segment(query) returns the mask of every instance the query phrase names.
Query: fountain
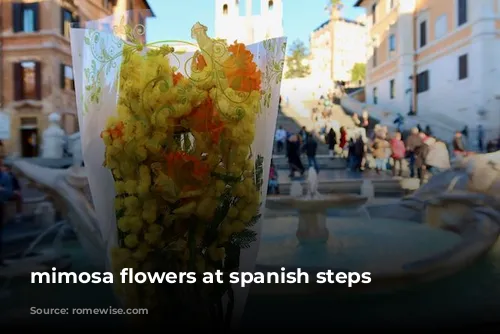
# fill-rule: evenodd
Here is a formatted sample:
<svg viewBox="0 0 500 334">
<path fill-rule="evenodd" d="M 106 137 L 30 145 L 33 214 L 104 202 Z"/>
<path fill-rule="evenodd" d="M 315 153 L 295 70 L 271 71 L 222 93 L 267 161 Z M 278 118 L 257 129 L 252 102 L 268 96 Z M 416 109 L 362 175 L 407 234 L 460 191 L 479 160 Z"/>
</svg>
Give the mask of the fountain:
<svg viewBox="0 0 500 334">
<path fill-rule="evenodd" d="M 341 195 L 321 195 L 318 191 L 318 182 L 316 170 L 311 167 L 308 172 L 306 193 L 304 194 L 303 190 L 300 191 L 301 197 L 294 193 L 290 196 L 283 196 L 269 197 L 266 203 L 267 209 L 282 210 L 290 210 L 291 208 L 298 211 L 299 222 L 296 236 L 301 244 L 313 243 L 327 243 L 330 234 L 327 228 L 326 223 L 327 209 L 337 207 L 347 207 L 358 208 L 368 200 L 364 196 L 343 194 Z"/>
<path fill-rule="evenodd" d="M 314 171 L 309 171 L 306 195 L 299 197 L 294 196 L 268 197 L 267 208 L 279 212 L 274 214 L 270 210 L 265 219 L 257 264 L 259 271 L 279 271 L 282 266 L 291 270 L 298 267 L 306 271 L 312 272 L 341 269 L 342 271 L 371 272 L 372 282 L 369 289 L 407 287 L 417 282 L 427 281 L 450 275 L 465 268 L 490 250 L 500 233 L 500 203 L 499 199 L 500 169 L 493 161 L 500 161 L 500 153 L 493 156 L 483 155 L 462 161 L 451 169 L 434 177 L 412 195 L 391 203 L 375 204 L 365 203 L 373 194 L 372 186 L 366 182 L 362 192 L 364 196 L 342 194 L 325 196 L 317 193 L 317 183 Z M 282 288 L 290 292 L 300 287 L 261 285 L 256 289 L 271 289 L 265 293 L 277 293 Z M 333 288 L 325 285 L 319 289 Z M 289 214 L 292 209 L 298 213 Z"/>
<path fill-rule="evenodd" d="M 414 194 L 394 202 L 383 204 L 370 204 L 365 196 L 345 194 L 319 194 L 315 170 L 309 170 L 306 189 L 296 189 L 293 195 L 268 197 L 267 204 L 268 211 L 265 217 L 257 266 L 258 271 L 280 271 L 281 266 L 290 269 L 299 267 L 306 271 L 337 269 L 360 272 L 371 271 L 373 280 L 369 287 L 376 287 L 389 281 L 392 288 L 396 279 L 403 286 L 450 275 L 465 268 L 487 252 L 494 244 L 500 231 L 500 204 L 499 197 L 500 173 L 490 157 L 484 155 L 465 160 L 450 170 L 435 176 Z M 26 177 L 56 200 L 56 204 L 64 213 L 69 224 L 73 227 L 84 249 L 100 268 L 104 268 L 106 249 L 91 200 L 84 192 L 87 187 L 85 167 L 75 165 L 67 170 L 56 170 L 35 165 L 23 160 L 13 161 L 13 171 Z M 269 285 L 256 285 L 256 289 L 269 288 Z M 371 186 L 367 184 L 365 193 L 369 196 Z M 485 174 L 490 174 L 489 181 L 485 183 Z"/>
</svg>

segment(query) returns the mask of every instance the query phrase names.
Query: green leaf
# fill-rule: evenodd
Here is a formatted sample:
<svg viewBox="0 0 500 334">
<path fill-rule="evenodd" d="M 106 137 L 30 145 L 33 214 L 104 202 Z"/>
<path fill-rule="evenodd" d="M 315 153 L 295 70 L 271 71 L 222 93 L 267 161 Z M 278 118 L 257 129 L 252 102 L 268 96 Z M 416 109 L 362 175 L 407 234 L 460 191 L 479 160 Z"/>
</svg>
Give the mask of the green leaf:
<svg viewBox="0 0 500 334">
<path fill-rule="evenodd" d="M 257 232 L 254 231 L 249 229 L 246 229 L 242 231 L 237 233 L 232 234 L 230 238 L 230 243 L 240 248 L 241 249 L 245 249 L 250 247 L 252 243 L 256 241 L 257 237 Z"/>
<path fill-rule="evenodd" d="M 259 191 L 262 187 L 263 183 L 263 168 L 264 158 L 260 155 L 258 155 L 255 162 L 255 185 Z"/>
<path fill-rule="evenodd" d="M 85 44 L 90 45 L 91 42 L 89 38 L 88 37 L 84 37 L 84 40 Z"/>
<path fill-rule="evenodd" d="M 251 227 L 253 226 L 261 219 L 262 215 L 262 213 L 261 215 L 260 213 L 252 217 L 249 221 L 245 223 L 246 227 Z"/>
</svg>

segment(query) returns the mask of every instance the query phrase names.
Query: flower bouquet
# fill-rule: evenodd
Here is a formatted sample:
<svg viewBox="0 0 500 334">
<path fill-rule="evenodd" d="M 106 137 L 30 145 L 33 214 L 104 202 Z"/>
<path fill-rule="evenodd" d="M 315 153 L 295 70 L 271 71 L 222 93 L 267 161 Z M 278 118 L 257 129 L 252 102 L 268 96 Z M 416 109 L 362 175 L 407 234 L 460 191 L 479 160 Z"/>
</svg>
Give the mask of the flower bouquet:
<svg viewBox="0 0 500 334">
<path fill-rule="evenodd" d="M 278 38 L 247 46 L 243 44 L 208 37 L 207 28 L 198 23 L 191 30 L 195 43 L 162 41 L 157 43 L 140 43 L 138 36 L 144 33 L 144 26 L 131 27 L 121 23 L 108 32 L 99 28 L 99 22 L 72 30 L 71 38 L 83 156 L 89 177 L 89 184 L 102 233 L 109 251 L 108 263 L 115 276 L 115 287 L 120 300 L 128 307 L 148 308 L 149 314 L 159 319 L 193 324 L 201 327 L 224 328 L 241 312 L 248 290 L 229 283 L 226 276 L 235 271 L 252 271 L 255 264 L 259 237 L 260 210 L 267 194 L 262 190 L 267 181 L 275 129 L 286 39 Z M 180 282 L 179 277 L 172 283 L 119 283 L 120 272 L 125 268 L 146 273 L 196 273 L 198 279 L 192 284 Z M 223 283 L 204 284 L 201 279 L 203 272 L 223 272 Z M 194 48 L 195 52 L 176 51 L 178 43 Z"/>
</svg>

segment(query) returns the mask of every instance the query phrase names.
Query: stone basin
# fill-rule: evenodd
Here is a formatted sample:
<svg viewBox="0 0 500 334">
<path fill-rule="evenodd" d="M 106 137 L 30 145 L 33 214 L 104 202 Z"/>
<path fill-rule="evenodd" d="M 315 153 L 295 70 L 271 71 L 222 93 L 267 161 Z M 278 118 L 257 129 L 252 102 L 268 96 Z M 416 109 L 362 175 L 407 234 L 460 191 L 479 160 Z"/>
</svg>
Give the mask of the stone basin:
<svg viewBox="0 0 500 334">
<path fill-rule="evenodd" d="M 317 212 L 326 210 L 330 208 L 335 208 L 340 207 L 348 209 L 349 208 L 358 208 L 367 202 L 367 197 L 354 194 L 330 194 L 328 195 L 322 195 L 319 197 L 308 198 L 288 196 L 276 196 L 268 197 L 266 203 L 266 208 L 274 210 L 294 210 L 312 212 Z"/>
</svg>

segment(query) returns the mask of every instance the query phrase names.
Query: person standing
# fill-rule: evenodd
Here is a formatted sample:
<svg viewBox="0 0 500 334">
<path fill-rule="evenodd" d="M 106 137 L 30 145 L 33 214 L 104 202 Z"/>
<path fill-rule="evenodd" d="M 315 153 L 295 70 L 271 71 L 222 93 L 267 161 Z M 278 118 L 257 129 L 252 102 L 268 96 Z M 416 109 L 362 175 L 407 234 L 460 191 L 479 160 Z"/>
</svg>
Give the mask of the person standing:
<svg viewBox="0 0 500 334">
<path fill-rule="evenodd" d="M 483 126 L 482 125 L 478 125 L 478 135 L 477 140 L 479 152 L 483 152 L 484 150 L 484 139 L 485 135 Z"/>
<path fill-rule="evenodd" d="M 452 143 L 454 155 L 457 157 L 462 157 L 467 155 L 467 154 L 463 140 L 462 135 L 463 137 L 463 132 L 457 131 L 454 138 Z"/>
<path fill-rule="evenodd" d="M 309 168 L 313 167 L 316 171 L 318 174 L 319 172 L 319 167 L 316 158 L 317 149 L 318 145 L 312 134 L 308 134 L 306 143 L 305 144 L 303 148 L 304 153 L 305 152 L 308 159 Z"/>
<path fill-rule="evenodd" d="M 355 126 L 358 127 L 361 125 L 361 122 L 357 113 L 354 113 L 352 116 L 352 120 Z"/>
<path fill-rule="evenodd" d="M 432 131 L 430 125 L 428 125 L 425 127 L 425 131 L 424 131 L 427 136 L 432 136 Z"/>
<path fill-rule="evenodd" d="M 404 116 L 400 113 L 398 113 L 396 119 L 392 122 L 395 124 L 396 124 L 398 131 L 399 132 L 401 133 L 403 129 L 404 121 Z"/>
<path fill-rule="evenodd" d="M 295 174 L 295 171 L 299 171 L 302 177 L 305 172 L 305 169 L 300 158 L 300 141 L 298 135 L 291 135 L 287 142 L 287 155 L 290 171 L 290 178 L 293 178 Z"/>
<path fill-rule="evenodd" d="M 304 125 L 299 132 L 299 138 L 300 136 L 299 140 L 301 141 L 301 144 L 304 144 L 307 140 L 308 133 L 306 128 Z"/>
<path fill-rule="evenodd" d="M 451 168 L 450 160 L 449 155 L 448 149 L 446 143 L 440 141 L 433 137 L 429 137 L 429 138 L 426 142 L 426 144 L 429 148 L 425 163 L 428 167 L 428 169 L 433 174 L 442 172 Z"/>
<path fill-rule="evenodd" d="M 387 148 L 389 147 L 389 143 L 383 138 L 379 137 L 376 137 L 373 143 L 371 148 L 373 156 L 375 160 L 376 170 L 377 174 L 380 174 L 381 171 L 385 171 L 387 167 Z"/>
<path fill-rule="evenodd" d="M 409 159 L 410 178 L 414 178 L 415 176 L 415 169 L 416 155 L 418 148 L 424 144 L 422 139 L 419 133 L 419 128 L 415 127 L 411 129 L 411 133 L 408 137 L 406 143 L 406 152 L 408 153 Z"/>
<path fill-rule="evenodd" d="M 267 194 L 278 194 L 280 193 L 279 189 L 278 174 L 276 167 L 273 162 L 273 160 L 271 160 L 269 176 L 268 187 Z"/>
<path fill-rule="evenodd" d="M 401 132 L 396 132 L 394 136 L 390 141 L 392 154 L 393 164 L 392 173 L 393 171 L 393 176 L 397 176 L 402 177 L 402 168 L 404 159 L 406 154 L 406 150 L 404 142 L 402 141 Z"/>
<path fill-rule="evenodd" d="M 327 135 L 326 136 L 326 142 L 328 145 L 329 151 L 329 155 L 331 159 L 335 159 L 334 158 L 335 147 L 337 143 L 337 137 L 335 132 L 333 128 L 330 128 L 330 129 Z"/>
<path fill-rule="evenodd" d="M 370 121 L 368 111 L 364 110 L 362 113 L 361 123 L 361 127 L 363 127 L 366 131 L 366 133 L 368 133 L 370 126 Z"/>
<path fill-rule="evenodd" d="M 342 150 L 343 157 L 344 155 L 345 157 L 344 152 L 345 148 L 346 150 L 347 140 L 347 132 L 345 128 L 345 127 L 342 126 L 340 129 L 340 139 L 339 146 Z"/>
<path fill-rule="evenodd" d="M 13 193 L 13 188 L 12 181 L 11 177 L 9 173 L 5 171 L 3 159 L 0 159 L 0 266 L 4 266 L 3 255 L 2 251 L 3 235 L 4 223 L 5 225 L 4 219 L 4 215 L 5 203 L 12 197 Z"/>
<path fill-rule="evenodd" d="M 285 142 L 287 137 L 287 133 L 283 126 L 279 126 L 278 130 L 276 132 L 275 136 L 275 140 L 277 145 L 277 149 L 278 153 L 281 153 L 283 151 Z"/>
</svg>

